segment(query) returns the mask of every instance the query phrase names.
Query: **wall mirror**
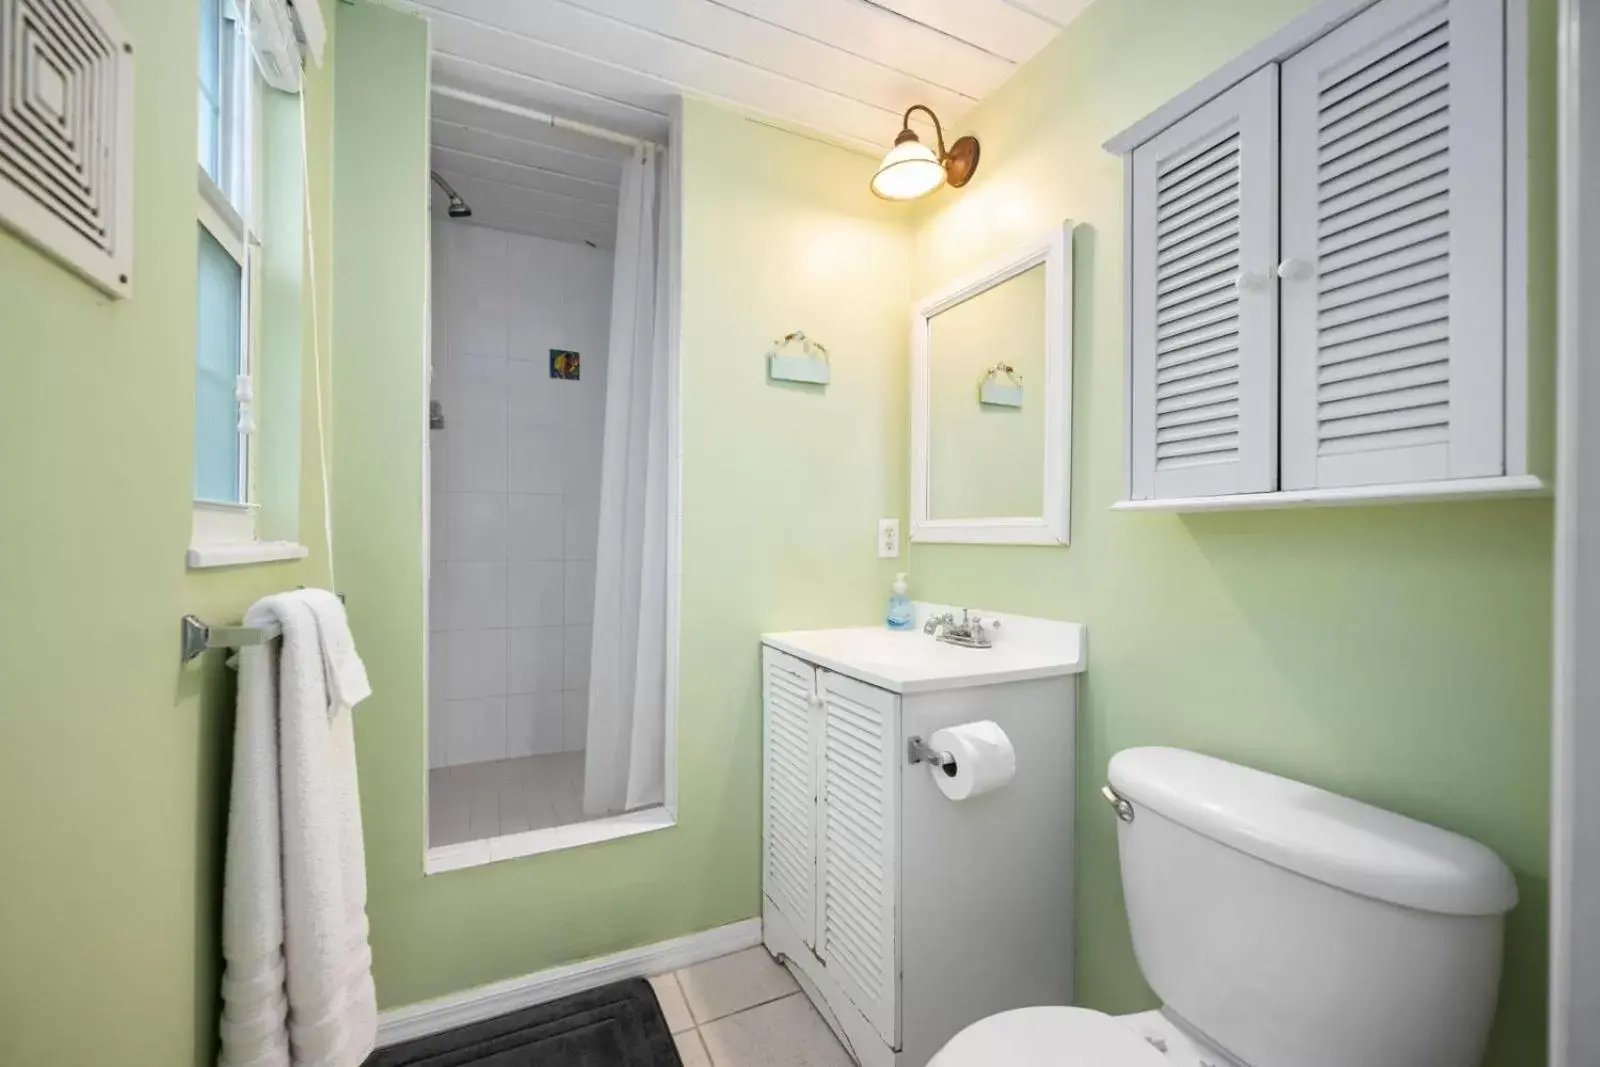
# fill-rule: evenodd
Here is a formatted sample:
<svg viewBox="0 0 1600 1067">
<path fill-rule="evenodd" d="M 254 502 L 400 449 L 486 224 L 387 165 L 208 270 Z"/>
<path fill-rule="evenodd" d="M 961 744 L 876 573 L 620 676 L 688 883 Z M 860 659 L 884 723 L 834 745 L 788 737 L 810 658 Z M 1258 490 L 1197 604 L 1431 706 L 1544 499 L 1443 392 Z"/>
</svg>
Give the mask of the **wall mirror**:
<svg viewBox="0 0 1600 1067">
<path fill-rule="evenodd" d="M 1068 541 L 1071 417 L 1071 261 L 1072 223 L 1068 223 L 916 304 L 912 322 L 912 540 L 930 542 L 1063 545 Z"/>
</svg>

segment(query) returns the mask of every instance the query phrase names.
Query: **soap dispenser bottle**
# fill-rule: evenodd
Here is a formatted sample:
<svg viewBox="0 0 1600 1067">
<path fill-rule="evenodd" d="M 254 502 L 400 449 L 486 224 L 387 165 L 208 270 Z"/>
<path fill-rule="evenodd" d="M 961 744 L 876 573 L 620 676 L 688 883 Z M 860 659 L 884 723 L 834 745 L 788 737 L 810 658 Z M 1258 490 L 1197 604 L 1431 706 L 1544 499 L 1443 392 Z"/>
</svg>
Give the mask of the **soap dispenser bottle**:
<svg viewBox="0 0 1600 1067">
<path fill-rule="evenodd" d="M 905 573 L 898 573 L 891 587 L 891 595 L 889 599 L 886 620 L 887 628 L 894 630 L 911 630 L 914 624 L 914 615 L 911 600 L 909 596 Z"/>
</svg>

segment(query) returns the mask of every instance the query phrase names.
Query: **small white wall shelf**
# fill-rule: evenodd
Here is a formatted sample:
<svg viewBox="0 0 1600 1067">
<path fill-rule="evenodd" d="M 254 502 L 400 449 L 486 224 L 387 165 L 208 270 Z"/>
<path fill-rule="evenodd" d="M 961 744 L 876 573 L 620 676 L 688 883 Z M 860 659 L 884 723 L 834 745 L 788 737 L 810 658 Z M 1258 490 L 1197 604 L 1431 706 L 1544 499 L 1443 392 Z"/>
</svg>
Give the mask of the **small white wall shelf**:
<svg viewBox="0 0 1600 1067">
<path fill-rule="evenodd" d="M 978 400 L 981 405 L 1019 409 L 1023 408 L 1023 386 L 1021 376 L 1012 368 L 1002 361 L 989 370 L 980 382 L 978 390 Z"/>
<path fill-rule="evenodd" d="M 1112 505 L 1113 511 L 1140 511 L 1187 512 L 1261 510 L 1307 507 L 1368 506 L 1429 501 L 1476 500 L 1547 496 L 1551 491 L 1549 484 L 1532 474 L 1500 477 L 1308 490 L 1295 490 L 1255 493 L 1120 501 Z"/>
<path fill-rule="evenodd" d="M 825 346 L 807 337 L 805 333 L 797 330 L 775 341 L 767 354 L 767 373 L 770 381 L 788 381 L 806 384 L 827 385 L 831 378 L 831 368 L 828 351 Z"/>
</svg>

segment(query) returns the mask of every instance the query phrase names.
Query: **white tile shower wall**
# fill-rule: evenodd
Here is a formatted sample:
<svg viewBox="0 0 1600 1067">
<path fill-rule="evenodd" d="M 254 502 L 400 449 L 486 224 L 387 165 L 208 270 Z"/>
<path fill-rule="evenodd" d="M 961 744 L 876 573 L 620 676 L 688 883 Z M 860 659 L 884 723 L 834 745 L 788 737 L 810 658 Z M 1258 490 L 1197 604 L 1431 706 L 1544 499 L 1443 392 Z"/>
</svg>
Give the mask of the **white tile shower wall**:
<svg viewBox="0 0 1600 1067">
<path fill-rule="evenodd" d="M 433 396 L 443 406 L 445 428 L 431 432 L 430 763 L 434 767 L 579 750 L 585 743 L 612 252 L 439 219 L 434 225 Z M 582 359 L 576 382 L 550 377 L 550 349 L 577 350 Z"/>
</svg>

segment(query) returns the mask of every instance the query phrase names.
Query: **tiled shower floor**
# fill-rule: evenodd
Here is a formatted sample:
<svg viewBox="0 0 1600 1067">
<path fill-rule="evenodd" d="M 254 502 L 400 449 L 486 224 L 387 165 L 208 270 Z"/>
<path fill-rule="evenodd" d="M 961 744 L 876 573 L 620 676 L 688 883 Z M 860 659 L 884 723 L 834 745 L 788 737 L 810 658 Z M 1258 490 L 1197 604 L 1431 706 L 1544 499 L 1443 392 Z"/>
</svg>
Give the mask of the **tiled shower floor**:
<svg viewBox="0 0 1600 1067">
<path fill-rule="evenodd" d="M 435 847 L 582 822 L 583 751 L 542 755 L 432 769 L 429 773 L 429 846 Z"/>
</svg>

